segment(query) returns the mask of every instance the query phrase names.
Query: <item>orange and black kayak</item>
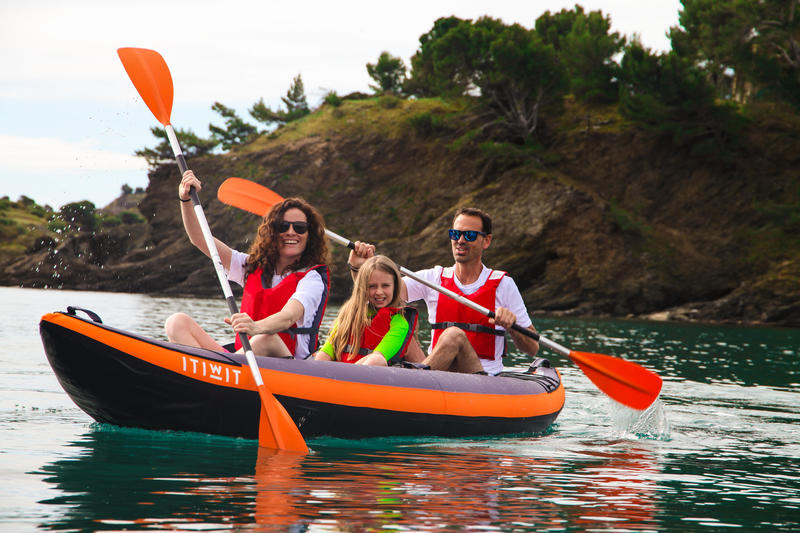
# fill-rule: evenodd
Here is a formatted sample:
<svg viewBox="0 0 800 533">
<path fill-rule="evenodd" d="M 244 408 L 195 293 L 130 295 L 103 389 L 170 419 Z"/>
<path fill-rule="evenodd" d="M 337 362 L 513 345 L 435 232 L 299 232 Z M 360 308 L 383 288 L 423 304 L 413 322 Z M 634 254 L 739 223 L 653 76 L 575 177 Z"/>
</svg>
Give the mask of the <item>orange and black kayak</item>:
<svg viewBox="0 0 800 533">
<path fill-rule="evenodd" d="M 554 421 L 564 405 L 564 391 L 559 372 L 540 358 L 524 373 L 505 372 L 495 377 L 396 367 L 379 367 L 315 361 L 256 357 L 263 380 L 290 415 L 305 438 L 325 435 L 344 438 L 361 438 L 391 436 L 465 436 L 544 432 Z M 79 317 L 71 306 L 67 311 L 45 314 L 40 321 L 40 332 L 47 358 L 63 389 L 81 409 L 97 421 L 122 426 L 161 430 L 189 431 L 253 439 L 258 438 L 260 399 L 244 355 L 193 348 L 146 337 L 104 325 L 95 314 L 87 311 L 88 318 Z"/>
</svg>

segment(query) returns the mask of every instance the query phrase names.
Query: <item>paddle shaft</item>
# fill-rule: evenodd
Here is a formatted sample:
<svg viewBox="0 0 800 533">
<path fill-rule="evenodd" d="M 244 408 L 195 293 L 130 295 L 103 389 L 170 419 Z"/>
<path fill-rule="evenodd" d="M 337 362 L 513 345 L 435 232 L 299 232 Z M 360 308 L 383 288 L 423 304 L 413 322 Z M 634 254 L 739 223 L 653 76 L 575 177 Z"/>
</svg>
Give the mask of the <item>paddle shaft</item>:
<svg viewBox="0 0 800 533">
<path fill-rule="evenodd" d="M 191 186 L 190 195 L 196 216 L 201 229 L 218 278 L 231 314 L 239 313 L 238 305 L 234 296 L 212 234 L 195 188 Z M 257 387 L 263 387 L 263 380 L 248 338 L 244 332 L 240 332 L 238 335 L 244 349 L 247 361 L 251 369 Z M 172 126 L 168 124 L 164 127 L 182 176 L 189 169 L 179 143 Z"/>
<path fill-rule="evenodd" d="M 398 267 L 402 274 L 432 289 L 437 291 L 478 312 L 490 318 L 494 318 L 494 312 L 448 289 L 424 279 L 413 272 L 402 266 Z M 530 329 L 522 327 L 515 323 L 512 327 L 512 329 L 539 342 L 548 348 L 564 356 L 569 357 L 571 352 L 569 349 L 549 339 L 542 337 Z M 353 242 L 326 229 L 325 232 L 328 238 L 351 249 L 355 247 Z"/>
<path fill-rule="evenodd" d="M 169 142 L 182 175 L 188 168 L 170 119 L 173 97 L 173 86 L 170 72 L 163 58 L 156 51 L 139 48 L 119 48 L 118 54 L 128 75 L 142 98 L 156 118 L 165 128 Z M 245 355 L 261 402 L 261 413 L 259 417 L 259 445 L 303 453 L 308 453 L 308 448 L 296 425 L 288 413 L 272 394 L 264 382 L 246 333 L 239 333 L 245 351 Z M 194 188 L 190 188 L 189 195 L 209 253 L 232 315 L 239 311 L 229 284 L 216 245 L 205 216 L 197 192 Z"/>
</svg>

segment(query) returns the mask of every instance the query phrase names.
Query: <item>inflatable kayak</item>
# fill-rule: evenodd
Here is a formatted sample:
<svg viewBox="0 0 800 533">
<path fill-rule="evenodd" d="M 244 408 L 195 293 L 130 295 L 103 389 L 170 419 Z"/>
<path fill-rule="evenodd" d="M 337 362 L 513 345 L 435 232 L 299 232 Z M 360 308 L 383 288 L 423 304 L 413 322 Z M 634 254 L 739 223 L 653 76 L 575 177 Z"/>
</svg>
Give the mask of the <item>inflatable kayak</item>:
<svg viewBox="0 0 800 533">
<path fill-rule="evenodd" d="M 564 392 L 559 372 L 543 359 L 538 359 L 526 373 L 505 372 L 495 377 L 396 367 L 377 367 L 317 361 L 256 357 L 265 384 L 286 409 L 305 438 L 325 435 L 344 438 L 361 438 L 391 436 L 465 436 L 544 432 L 555 420 L 564 404 Z M 146 429 L 188 431 L 254 439 L 258 438 L 260 400 L 244 354 L 224 353 L 188 347 L 146 337 L 107 326 L 93 313 L 87 311 L 88 319 L 76 315 L 76 308 L 69 307 L 67 311 L 45 314 L 40 321 L 40 333 L 48 361 L 65 391 L 82 410 L 99 422 Z"/>
</svg>

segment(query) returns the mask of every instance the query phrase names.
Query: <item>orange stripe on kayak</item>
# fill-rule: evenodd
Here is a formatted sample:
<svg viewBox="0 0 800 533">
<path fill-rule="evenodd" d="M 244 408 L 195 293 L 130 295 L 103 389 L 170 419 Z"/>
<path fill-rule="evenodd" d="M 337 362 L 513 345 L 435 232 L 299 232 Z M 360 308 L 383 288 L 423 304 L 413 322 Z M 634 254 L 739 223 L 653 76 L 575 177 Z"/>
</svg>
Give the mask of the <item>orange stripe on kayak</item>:
<svg viewBox="0 0 800 533">
<path fill-rule="evenodd" d="M 562 384 L 554 392 L 525 395 L 512 395 L 457 392 L 352 382 L 261 368 L 262 379 L 274 395 L 349 406 L 396 411 L 461 416 L 480 416 L 506 418 L 533 417 L 557 412 L 564 406 L 564 390 Z M 60 313 L 49 313 L 41 319 L 66 328 L 115 349 L 170 371 L 212 384 L 246 390 L 257 390 L 251 374 L 246 367 L 206 360 L 99 327 L 83 320 Z"/>
<path fill-rule="evenodd" d="M 554 392 L 525 395 L 511 395 L 458 392 L 447 392 L 435 390 L 350 382 L 332 379 L 261 369 L 265 382 L 273 394 L 356 407 L 364 407 L 394 411 L 464 416 L 506 417 L 510 418 L 531 417 L 559 412 L 564 403 L 564 391 L 561 385 Z"/>
</svg>

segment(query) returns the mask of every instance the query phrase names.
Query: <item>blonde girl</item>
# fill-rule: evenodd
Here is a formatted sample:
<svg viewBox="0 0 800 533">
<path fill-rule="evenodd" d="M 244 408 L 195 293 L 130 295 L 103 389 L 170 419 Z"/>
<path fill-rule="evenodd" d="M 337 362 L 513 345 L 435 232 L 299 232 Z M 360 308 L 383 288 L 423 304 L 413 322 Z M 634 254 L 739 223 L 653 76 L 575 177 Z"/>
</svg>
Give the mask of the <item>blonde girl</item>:
<svg viewBox="0 0 800 533">
<path fill-rule="evenodd" d="M 355 279 L 353 292 L 340 311 L 325 344 L 315 355 L 315 359 L 325 361 L 337 361 L 367 365 L 384 366 L 402 360 L 416 326 L 416 309 L 404 305 L 401 296 L 401 275 L 397 266 L 391 259 L 381 255 L 376 255 L 367 260 L 359 269 Z"/>
</svg>

